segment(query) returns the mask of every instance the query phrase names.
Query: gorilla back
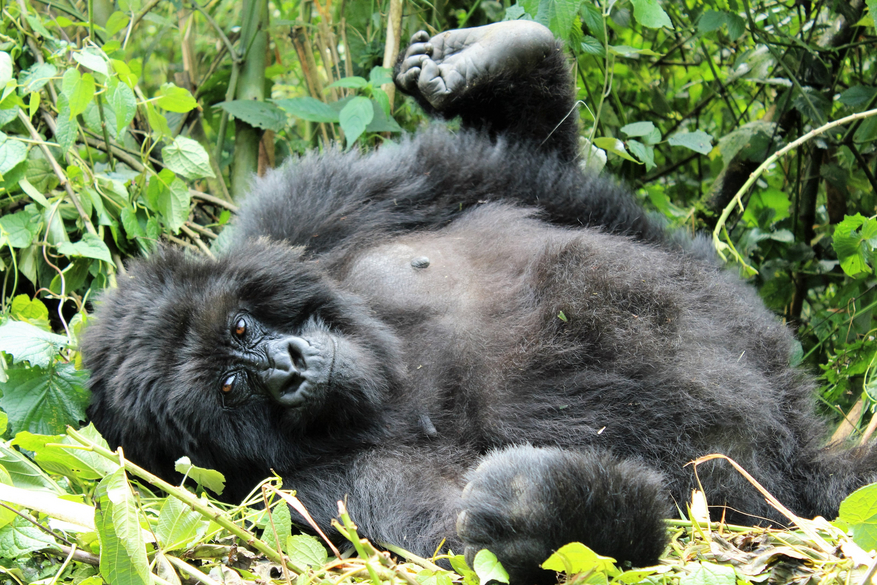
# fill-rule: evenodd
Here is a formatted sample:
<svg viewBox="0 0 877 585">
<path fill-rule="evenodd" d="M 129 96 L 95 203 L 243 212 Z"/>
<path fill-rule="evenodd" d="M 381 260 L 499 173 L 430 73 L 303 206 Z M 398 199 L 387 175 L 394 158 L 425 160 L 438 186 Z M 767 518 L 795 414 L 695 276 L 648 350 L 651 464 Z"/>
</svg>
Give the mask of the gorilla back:
<svg viewBox="0 0 877 585">
<path fill-rule="evenodd" d="M 397 84 L 437 115 L 463 117 L 459 135 L 433 128 L 369 155 L 333 152 L 306 157 L 261 181 L 239 213 L 233 250 L 214 261 L 167 248 L 134 266 L 104 298 L 82 344 L 94 394 L 89 415 L 110 443 L 123 446 L 129 458 L 170 478 L 175 460 L 184 455 L 226 474 L 229 499 L 240 498 L 273 469 L 296 491 L 320 526 L 329 531 L 337 500 L 344 498 L 363 535 L 426 555 L 445 537 L 450 547 L 471 556 L 483 547 L 497 554 L 516 585 L 553 579 L 537 565 L 566 542 L 581 541 L 603 554 L 640 565 L 654 563 L 664 548 L 671 498 L 683 503 L 696 483 L 687 461 L 716 451 L 734 458 L 799 515 L 834 515 L 842 496 L 876 476 L 871 450 L 822 450 L 824 428 L 812 415 L 811 382 L 788 364 L 792 338 L 743 283 L 717 266 L 702 242 L 665 231 L 646 217 L 626 192 L 610 182 L 582 175 L 575 163 L 576 126 L 567 116 L 574 103 L 565 59 L 547 30 L 535 23 L 513 22 L 414 38 L 396 67 Z M 754 489 L 725 464 L 701 465 L 699 477 L 718 516 L 745 523 L 747 515 L 780 520 Z"/>
</svg>

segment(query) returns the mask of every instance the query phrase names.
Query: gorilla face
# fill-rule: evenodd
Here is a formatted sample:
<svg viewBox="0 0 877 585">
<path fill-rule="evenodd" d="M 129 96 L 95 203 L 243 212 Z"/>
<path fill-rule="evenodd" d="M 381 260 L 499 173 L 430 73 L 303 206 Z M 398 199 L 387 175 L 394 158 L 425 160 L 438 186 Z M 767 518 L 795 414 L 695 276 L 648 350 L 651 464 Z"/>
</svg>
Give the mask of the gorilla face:
<svg viewBox="0 0 877 585">
<path fill-rule="evenodd" d="M 166 248 L 158 252 L 159 259 L 138 263 L 102 300 L 101 319 L 90 325 L 83 349 L 92 377 L 93 400 L 88 414 L 111 444 L 124 444 L 130 458 L 169 477 L 171 461 L 188 454 L 196 464 L 215 468 L 234 476 L 252 473 L 269 474 L 272 467 L 296 468 L 302 455 L 279 446 L 309 440 L 309 436 L 329 428 L 353 428 L 384 399 L 388 385 L 399 376 L 394 337 L 379 323 L 371 320 L 357 297 L 337 290 L 291 247 L 255 242 L 224 258 L 222 263 L 191 259 L 184 253 Z M 241 482 L 252 484 L 253 475 Z"/>
</svg>

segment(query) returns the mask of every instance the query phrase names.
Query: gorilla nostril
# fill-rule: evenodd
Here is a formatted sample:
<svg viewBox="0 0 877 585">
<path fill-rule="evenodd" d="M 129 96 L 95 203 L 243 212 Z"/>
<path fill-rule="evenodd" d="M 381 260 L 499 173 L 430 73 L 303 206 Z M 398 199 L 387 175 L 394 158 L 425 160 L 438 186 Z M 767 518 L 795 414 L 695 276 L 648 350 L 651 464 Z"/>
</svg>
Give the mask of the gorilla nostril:
<svg viewBox="0 0 877 585">
<path fill-rule="evenodd" d="M 297 343 L 289 342 L 287 346 L 289 356 L 292 361 L 292 365 L 299 374 L 307 369 L 307 364 L 301 349 Z"/>
</svg>

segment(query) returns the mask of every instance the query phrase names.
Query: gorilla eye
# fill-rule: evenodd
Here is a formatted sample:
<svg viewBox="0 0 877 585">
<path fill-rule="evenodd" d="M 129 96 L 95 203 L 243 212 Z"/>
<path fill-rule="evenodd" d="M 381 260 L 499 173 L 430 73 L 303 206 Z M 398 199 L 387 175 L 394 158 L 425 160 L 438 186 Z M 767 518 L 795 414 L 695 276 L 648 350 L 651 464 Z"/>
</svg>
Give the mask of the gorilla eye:
<svg viewBox="0 0 877 585">
<path fill-rule="evenodd" d="M 236 379 L 236 375 L 232 374 L 227 377 L 224 381 L 221 388 L 222 393 L 229 394 L 233 390 Z"/>
<path fill-rule="evenodd" d="M 243 318 L 239 318 L 236 322 L 233 330 L 233 334 L 238 338 L 242 338 L 245 334 L 247 330 L 247 326 L 246 322 Z"/>
</svg>

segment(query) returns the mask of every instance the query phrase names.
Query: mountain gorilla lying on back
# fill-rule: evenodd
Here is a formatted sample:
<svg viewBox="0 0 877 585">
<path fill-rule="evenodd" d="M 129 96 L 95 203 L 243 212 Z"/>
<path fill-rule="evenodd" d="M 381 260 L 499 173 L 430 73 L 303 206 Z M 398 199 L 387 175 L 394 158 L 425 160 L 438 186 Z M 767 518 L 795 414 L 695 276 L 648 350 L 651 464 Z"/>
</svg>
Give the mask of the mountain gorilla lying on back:
<svg viewBox="0 0 877 585">
<path fill-rule="evenodd" d="M 734 458 L 799 515 L 834 515 L 842 496 L 875 477 L 875 456 L 869 451 L 822 451 L 823 428 L 812 415 L 811 386 L 805 375 L 788 366 L 792 336 L 761 304 L 753 291 L 716 265 L 703 241 L 678 236 L 651 222 L 622 189 L 579 171 L 569 64 L 547 29 L 531 22 L 510 22 L 415 38 L 397 65 L 396 83 L 434 113 L 463 120 L 458 134 L 435 127 L 368 155 L 334 152 L 305 157 L 259 182 L 238 216 L 233 249 L 215 261 L 166 249 L 139 263 L 104 297 L 83 344 L 94 395 L 89 415 L 110 443 L 123 446 L 129 459 L 169 477 L 181 455 L 226 474 L 228 499 L 240 498 L 275 469 L 326 531 L 343 498 L 363 535 L 428 556 L 444 538 L 454 551 L 492 550 L 519 585 L 554 578 L 538 566 L 554 549 L 579 540 L 599 552 L 640 566 L 656 562 L 666 543 L 663 520 L 696 484 L 687 461 L 716 451 Z M 748 516 L 780 520 L 759 494 L 726 463 L 701 465 L 700 479 L 717 517 L 746 522 Z"/>
</svg>

